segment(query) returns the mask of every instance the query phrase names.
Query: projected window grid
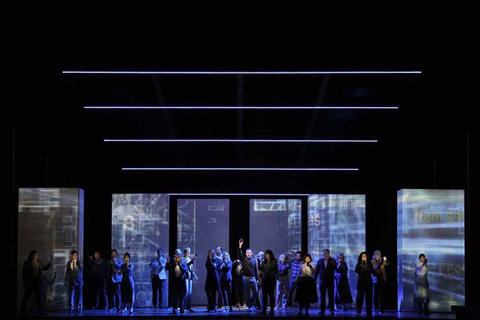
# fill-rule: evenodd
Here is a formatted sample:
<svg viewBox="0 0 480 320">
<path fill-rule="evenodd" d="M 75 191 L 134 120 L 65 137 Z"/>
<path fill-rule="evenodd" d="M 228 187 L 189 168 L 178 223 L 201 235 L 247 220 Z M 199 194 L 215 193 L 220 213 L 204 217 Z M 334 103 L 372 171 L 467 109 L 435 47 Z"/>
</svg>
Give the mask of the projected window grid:
<svg viewBox="0 0 480 320">
<path fill-rule="evenodd" d="M 301 227 L 301 199 L 250 199 L 250 246 L 255 252 L 262 251 L 269 249 L 273 251 L 277 258 L 281 253 L 288 253 L 292 259 L 295 252 L 301 249 L 302 236 Z"/>
<path fill-rule="evenodd" d="M 329 194 L 311 194 L 308 200 L 309 205 L 308 214 L 308 250 L 312 257 L 315 263 L 322 257 L 323 249 L 328 248 L 333 258 L 339 253 L 343 253 L 349 269 L 348 275 L 352 296 L 356 297 L 356 291 L 357 275 L 354 270 L 359 254 L 365 250 L 365 195 Z"/>
<path fill-rule="evenodd" d="M 228 252 L 229 240 L 229 225 L 230 221 L 229 214 L 229 199 L 177 199 L 177 247 L 182 250 L 186 247 L 190 247 L 192 255 L 198 253 L 198 258 L 194 266 L 194 271 L 199 279 L 193 282 L 192 295 L 192 305 L 207 305 L 207 298 L 204 289 L 206 274 L 205 264 L 208 250 L 219 246 Z"/>
<path fill-rule="evenodd" d="M 156 251 L 161 247 L 164 251 L 164 256 L 168 258 L 169 232 L 169 199 L 168 194 L 114 194 L 112 197 L 112 248 L 116 248 L 122 259 L 125 252 L 129 252 L 131 256 L 131 261 L 135 266 L 133 274 L 135 282 L 135 306 L 140 307 L 147 307 L 152 306 L 152 290 L 149 263 L 156 255 Z M 168 298 L 166 293 L 168 286 L 168 280 L 164 282 L 163 305 L 167 305 Z"/>
<path fill-rule="evenodd" d="M 430 310 L 451 312 L 451 305 L 465 305 L 464 256 L 465 252 L 464 243 L 464 190 L 456 190 L 404 189 L 398 191 L 397 236 L 397 247 L 398 261 L 397 265 L 398 289 L 398 308 L 403 311 L 416 310 L 417 306 L 414 293 L 415 289 L 415 265 L 418 261 L 419 254 L 424 253 L 428 260 L 428 276 L 430 299 Z"/>
<path fill-rule="evenodd" d="M 17 281 L 18 292 L 17 301 L 19 309 L 24 291 L 24 286 L 22 280 L 22 270 L 24 262 L 27 258 L 30 251 L 36 249 L 39 253 L 39 259 L 46 265 L 49 260 L 49 255 L 53 256 L 51 268 L 43 273 L 43 281 L 46 285 L 44 289 L 46 296 L 45 310 L 66 310 L 68 306 L 68 294 L 63 283 L 65 272 L 65 266 L 69 258 L 70 251 L 74 249 L 80 252 L 80 260 L 83 255 L 83 237 L 84 231 L 83 227 L 84 213 L 83 201 L 84 193 L 82 189 L 70 188 L 20 188 L 19 193 L 18 222 L 18 258 Z M 29 310 L 37 310 L 33 294 L 29 306 Z"/>
</svg>

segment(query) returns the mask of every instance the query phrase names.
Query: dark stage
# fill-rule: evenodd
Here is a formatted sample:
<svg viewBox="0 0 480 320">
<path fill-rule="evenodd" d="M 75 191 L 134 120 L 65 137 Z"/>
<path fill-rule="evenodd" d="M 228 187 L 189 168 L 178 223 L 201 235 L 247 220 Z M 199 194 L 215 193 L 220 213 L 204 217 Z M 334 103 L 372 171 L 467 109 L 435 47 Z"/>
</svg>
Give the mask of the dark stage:
<svg viewBox="0 0 480 320">
<path fill-rule="evenodd" d="M 176 314 L 172 314 L 171 309 L 155 310 L 146 308 L 142 309 L 135 309 L 133 314 L 103 311 L 89 310 L 71 314 L 67 312 L 50 312 L 45 316 L 41 316 L 31 315 L 25 318 L 73 319 L 110 319 L 128 317 L 126 318 L 156 319 L 163 318 L 167 319 L 180 317 L 186 319 L 232 318 L 239 319 L 264 318 L 275 318 L 279 319 L 292 318 L 306 318 L 306 315 L 298 316 L 298 309 L 295 308 L 284 311 L 276 311 L 274 316 L 264 316 L 257 312 L 254 313 L 247 310 L 239 310 L 235 307 L 233 311 L 227 312 L 220 310 L 210 313 L 204 312 L 205 308 L 194 308 L 195 313 Z M 397 312 L 393 310 L 389 310 L 385 315 L 374 315 L 373 318 L 382 319 L 431 319 L 436 320 L 451 319 L 455 319 L 455 314 L 451 313 L 433 313 L 428 316 L 422 316 L 412 312 Z M 326 311 L 325 315 L 318 315 L 319 309 L 311 309 L 308 318 L 325 318 L 350 319 L 367 318 L 364 312 L 360 317 L 356 317 L 354 310 L 342 311 L 336 311 L 333 317 Z"/>
</svg>

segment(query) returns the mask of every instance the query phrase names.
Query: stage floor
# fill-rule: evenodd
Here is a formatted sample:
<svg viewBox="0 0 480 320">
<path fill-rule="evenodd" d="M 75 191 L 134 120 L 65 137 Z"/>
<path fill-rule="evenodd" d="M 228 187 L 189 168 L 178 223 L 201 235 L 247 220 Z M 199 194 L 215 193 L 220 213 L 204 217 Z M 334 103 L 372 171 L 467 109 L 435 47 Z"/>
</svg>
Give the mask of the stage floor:
<svg viewBox="0 0 480 320">
<path fill-rule="evenodd" d="M 258 312 L 253 312 L 246 310 L 240 310 L 236 308 L 228 312 L 221 310 L 209 313 L 205 312 L 206 308 L 193 308 L 194 313 L 172 314 L 172 309 L 166 309 L 136 308 L 132 314 L 94 310 L 84 310 L 79 313 L 71 313 L 64 311 L 48 312 L 48 315 L 43 316 L 39 316 L 34 313 L 27 314 L 26 319 L 30 318 L 57 319 L 113 319 L 126 317 L 131 318 L 151 319 L 166 318 L 192 318 L 205 319 L 214 317 L 243 319 L 260 318 L 299 318 L 298 314 L 298 309 L 294 308 L 288 309 L 284 311 L 276 311 L 274 316 L 264 316 Z M 435 319 L 442 320 L 455 319 L 455 313 L 433 313 L 428 316 L 422 316 L 412 312 L 399 312 L 391 310 L 383 315 L 374 315 L 373 318 L 384 319 Z M 363 314 L 357 318 L 354 310 L 345 311 L 341 310 L 335 312 L 334 318 L 351 319 L 368 318 Z M 310 313 L 309 318 L 332 318 L 328 311 L 323 315 L 318 315 L 319 309 L 310 309 Z M 306 317 L 303 314 L 302 318 Z"/>
</svg>

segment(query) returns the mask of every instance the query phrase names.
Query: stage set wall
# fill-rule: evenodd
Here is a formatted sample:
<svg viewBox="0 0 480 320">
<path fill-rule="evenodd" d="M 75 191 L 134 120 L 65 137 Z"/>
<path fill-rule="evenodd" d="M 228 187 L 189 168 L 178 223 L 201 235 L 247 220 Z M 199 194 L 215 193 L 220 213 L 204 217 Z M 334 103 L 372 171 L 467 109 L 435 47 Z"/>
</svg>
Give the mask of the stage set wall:
<svg viewBox="0 0 480 320">
<path fill-rule="evenodd" d="M 425 254 L 428 261 L 428 278 L 430 293 L 430 311 L 451 312 L 451 305 L 465 305 L 465 199 L 463 190 L 402 189 L 398 191 L 397 244 L 398 310 L 403 311 L 417 310 L 417 304 L 414 293 L 415 273 L 415 266 L 421 253 Z"/>
<path fill-rule="evenodd" d="M 45 295 L 45 310 L 65 310 L 69 309 L 67 289 L 64 284 L 66 265 L 70 258 L 70 252 L 76 249 L 79 253 L 79 261 L 83 259 L 84 229 L 84 190 L 76 188 L 20 188 L 18 192 L 18 248 L 17 271 L 17 309 L 20 309 L 24 288 L 22 277 L 22 268 L 31 250 L 38 250 L 40 259 L 45 266 L 49 260 L 49 256 L 52 256 L 52 263 L 50 268 L 43 272 L 43 291 Z M 36 310 L 35 298 L 33 294 L 29 303 L 29 310 Z"/>
</svg>

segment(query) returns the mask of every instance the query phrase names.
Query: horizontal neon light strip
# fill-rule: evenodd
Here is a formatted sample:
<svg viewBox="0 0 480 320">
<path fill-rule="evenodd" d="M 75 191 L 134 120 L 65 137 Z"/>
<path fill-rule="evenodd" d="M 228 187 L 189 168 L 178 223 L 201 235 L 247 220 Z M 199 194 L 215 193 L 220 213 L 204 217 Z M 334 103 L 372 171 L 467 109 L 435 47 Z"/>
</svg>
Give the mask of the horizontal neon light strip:
<svg viewBox="0 0 480 320">
<path fill-rule="evenodd" d="M 317 109 L 346 110 L 377 110 L 395 110 L 399 108 L 395 106 L 85 106 L 84 109 L 173 109 L 196 110 L 194 109 L 203 110 L 201 109 L 221 110 L 225 109 L 226 110 L 232 109 L 233 110 L 240 110 L 238 109 L 247 110 L 251 109 L 254 110 L 258 109 L 267 110 L 271 109 L 280 110 L 313 110 Z"/>
<path fill-rule="evenodd" d="M 209 168 L 177 167 L 172 167 L 168 168 L 162 167 L 148 167 L 144 168 L 136 167 L 123 167 L 122 170 L 125 171 L 358 171 L 358 168 L 239 168 Z"/>
<path fill-rule="evenodd" d="M 62 74 L 110 74 L 114 75 L 119 74 L 153 75 L 322 75 L 327 74 L 331 75 L 342 74 L 421 74 L 421 71 L 63 71 Z"/>
<path fill-rule="evenodd" d="M 195 143 L 199 142 L 204 143 L 377 143 L 379 140 L 287 140 L 278 139 L 280 140 L 254 139 L 104 139 L 104 142 L 112 142 L 119 143 L 117 142 L 135 143 L 139 142 L 152 143 L 160 142 L 173 143 Z"/>
<path fill-rule="evenodd" d="M 311 194 L 283 194 L 279 193 L 279 194 L 257 193 L 170 193 L 167 195 L 172 196 L 264 196 L 268 197 L 273 196 L 294 196 L 292 197 L 299 196 L 308 196 Z"/>
</svg>

